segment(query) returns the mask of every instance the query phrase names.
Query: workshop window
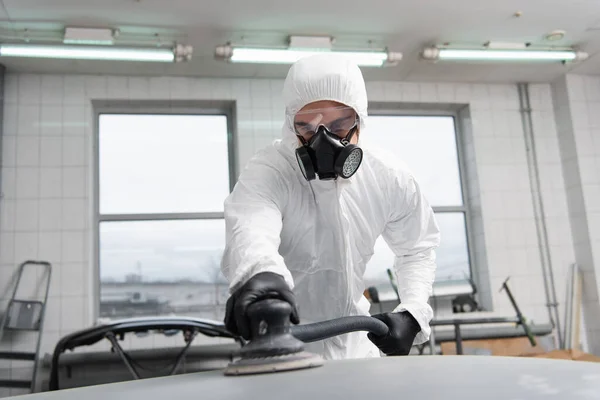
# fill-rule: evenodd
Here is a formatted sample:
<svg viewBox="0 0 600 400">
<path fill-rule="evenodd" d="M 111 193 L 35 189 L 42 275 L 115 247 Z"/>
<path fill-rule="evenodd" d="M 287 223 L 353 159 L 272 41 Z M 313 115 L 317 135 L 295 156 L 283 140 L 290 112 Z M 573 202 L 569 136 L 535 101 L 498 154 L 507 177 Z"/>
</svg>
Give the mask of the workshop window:
<svg viewBox="0 0 600 400">
<path fill-rule="evenodd" d="M 471 278 L 468 235 L 467 230 L 468 208 L 465 202 L 465 195 L 461 177 L 461 163 L 454 115 L 370 115 L 368 123 L 368 138 L 370 143 L 390 151 L 405 163 L 413 173 L 436 215 L 443 239 L 440 247 L 437 251 L 437 263 L 436 284 L 452 281 L 465 281 Z M 387 269 L 393 270 L 394 255 L 381 237 L 377 242 L 374 254 L 367 267 L 366 277 L 367 283 L 389 293 L 391 288 Z"/>
<path fill-rule="evenodd" d="M 221 320 L 223 315 L 228 285 L 219 268 L 225 242 L 225 228 L 222 203 L 233 185 L 230 116 L 227 112 L 169 108 L 164 112 L 148 113 L 101 110 L 97 112 L 97 185 L 96 240 L 99 283 L 98 292 L 100 317 L 123 318 L 138 316 L 175 314 Z"/>
</svg>

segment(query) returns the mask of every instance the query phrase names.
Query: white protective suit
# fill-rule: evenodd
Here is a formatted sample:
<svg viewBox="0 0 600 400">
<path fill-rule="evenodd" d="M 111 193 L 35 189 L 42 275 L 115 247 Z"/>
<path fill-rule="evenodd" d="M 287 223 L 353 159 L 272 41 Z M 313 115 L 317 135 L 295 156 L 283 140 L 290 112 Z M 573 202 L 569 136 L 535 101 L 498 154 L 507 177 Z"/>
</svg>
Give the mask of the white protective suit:
<svg viewBox="0 0 600 400">
<path fill-rule="evenodd" d="M 363 135 L 367 135 L 367 93 L 360 69 L 348 60 L 328 53 L 301 59 L 291 67 L 284 85 L 286 115 L 293 115 L 308 103 L 321 100 L 332 100 L 354 108 L 360 118 L 359 146 L 363 147 L 364 159 L 357 172 L 349 179 L 339 178 L 335 181 L 305 180 L 296 161 L 295 150 L 299 145 L 292 126 L 293 118 L 286 118 L 282 138 L 255 154 L 241 174 L 233 191 L 225 201 L 226 245 L 222 262 L 222 271 L 230 283 L 230 293 L 257 273 L 268 271 L 281 274 L 295 292 L 301 324 L 354 315 L 369 315 L 370 303 L 363 295 L 365 288 L 363 277 L 366 265 L 373 254 L 375 242 L 381 234 L 396 256 L 394 267 L 402 303 L 394 311 L 409 311 L 422 327 L 413 344 L 425 343 L 431 334 L 429 325 L 433 312 L 428 303 L 436 268 L 434 249 L 439 245 L 440 235 L 432 210 L 423 195 L 418 184 L 406 167 L 392 156 L 364 145 Z M 380 352 L 363 331 L 308 344 L 307 350 L 319 353 L 326 359 L 378 357 Z"/>
</svg>

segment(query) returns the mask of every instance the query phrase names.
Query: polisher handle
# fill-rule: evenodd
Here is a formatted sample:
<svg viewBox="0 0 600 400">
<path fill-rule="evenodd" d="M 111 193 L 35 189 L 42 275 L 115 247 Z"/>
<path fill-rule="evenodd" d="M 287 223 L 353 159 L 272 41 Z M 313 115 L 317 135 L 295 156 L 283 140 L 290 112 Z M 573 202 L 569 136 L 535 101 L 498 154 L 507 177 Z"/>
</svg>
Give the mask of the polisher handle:
<svg viewBox="0 0 600 400">
<path fill-rule="evenodd" d="M 292 335 L 297 338 L 306 343 L 322 340 L 332 337 L 353 332 L 362 331 L 370 332 L 377 336 L 383 336 L 387 334 L 389 330 L 388 326 L 383 322 L 375 318 L 367 316 L 350 316 L 309 324 L 292 326 L 291 331 Z"/>
<path fill-rule="evenodd" d="M 297 339 L 305 343 L 323 340 L 336 336 L 353 332 L 364 331 L 380 336 L 386 335 L 390 329 L 385 323 L 375 318 L 367 316 L 348 316 L 309 324 L 292 326 L 290 320 L 292 309 L 290 304 L 279 299 L 272 298 L 258 301 L 248 307 L 247 314 L 250 321 L 251 341 L 275 336 L 279 337 L 290 334 Z"/>
</svg>

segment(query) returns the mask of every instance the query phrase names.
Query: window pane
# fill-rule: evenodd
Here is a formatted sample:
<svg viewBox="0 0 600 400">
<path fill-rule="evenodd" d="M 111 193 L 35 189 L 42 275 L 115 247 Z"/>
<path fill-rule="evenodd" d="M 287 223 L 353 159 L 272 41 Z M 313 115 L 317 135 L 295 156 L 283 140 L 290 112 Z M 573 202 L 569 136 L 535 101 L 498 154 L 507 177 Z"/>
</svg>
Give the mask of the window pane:
<svg viewBox="0 0 600 400">
<path fill-rule="evenodd" d="M 436 253 L 437 259 L 436 282 L 440 282 L 452 280 L 465 280 L 470 278 L 470 273 L 466 231 L 464 213 L 436 213 L 436 217 L 441 233 L 441 243 Z M 381 236 L 376 243 L 374 255 L 368 264 L 365 276 L 367 286 L 376 286 L 391 289 L 387 272 L 388 267 L 393 271 L 394 259 L 394 255 Z"/>
<path fill-rule="evenodd" d="M 463 202 L 462 198 L 454 121 L 454 117 L 444 116 L 369 116 L 368 127 L 368 133 L 369 141 L 375 145 L 393 152 L 408 165 L 421 185 L 428 200 L 432 206 L 460 206 Z"/>
<path fill-rule="evenodd" d="M 124 115 L 102 114 L 99 121 L 100 212 L 104 214 L 133 213 L 208 212 L 223 212 L 223 200 L 229 194 L 229 171 L 227 117 L 222 115 Z"/>
<path fill-rule="evenodd" d="M 224 220 L 178 220 L 154 221 L 101 222 L 100 227 L 100 237 L 101 317 L 127 317 L 135 315 L 162 315 L 171 313 L 222 320 L 227 295 L 228 285 L 220 270 L 220 262 L 224 248 L 225 238 Z"/>
</svg>

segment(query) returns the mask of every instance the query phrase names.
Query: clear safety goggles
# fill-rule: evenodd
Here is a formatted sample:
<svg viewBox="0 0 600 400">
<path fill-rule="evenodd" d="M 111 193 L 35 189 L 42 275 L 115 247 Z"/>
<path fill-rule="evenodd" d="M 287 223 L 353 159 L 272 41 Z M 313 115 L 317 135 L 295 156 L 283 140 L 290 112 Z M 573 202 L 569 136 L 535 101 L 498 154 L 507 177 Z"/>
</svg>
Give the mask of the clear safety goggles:
<svg viewBox="0 0 600 400">
<path fill-rule="evenodd" d="M 307 139 L 316 133 L 320 126 L 324 126 L 330 132 L 340 137 L 346 137 L 352 130 L 358 126 L 359 118 L 355 110 L 351 107 L 343 106 L 331 107 L 315 109 L 303 110 L 290 117 L 293 128 L 296 134 L 301 136 Z"/>
</svg>

